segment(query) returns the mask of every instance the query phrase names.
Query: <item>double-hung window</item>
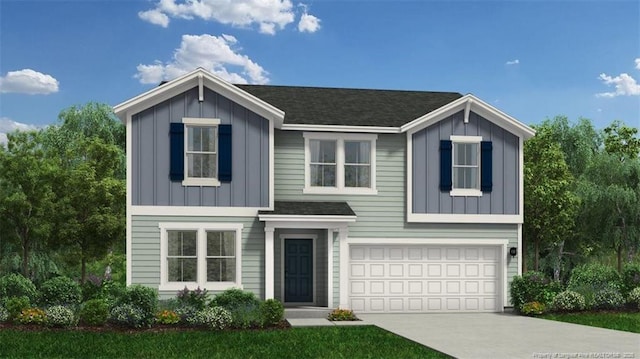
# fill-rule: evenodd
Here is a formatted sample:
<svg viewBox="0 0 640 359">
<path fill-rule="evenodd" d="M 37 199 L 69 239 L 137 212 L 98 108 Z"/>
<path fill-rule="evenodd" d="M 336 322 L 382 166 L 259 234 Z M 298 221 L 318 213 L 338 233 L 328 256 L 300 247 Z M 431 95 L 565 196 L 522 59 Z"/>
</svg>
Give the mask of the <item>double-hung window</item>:
<svg viewBox="0 0 640 359">
<path fill-rule="evenodd" d="M 202 223 L 160 223 L 161 237 L 161 290 L 178 290 L 186 287 L 193 289 L 198 287 L 213 290 L 222 290 L 234 287 L 241 288 L 241 244 L 242 224 Z"/>
<path fill-rule="evenodd" d="M 492 184 L 492 145 L 490 141 L 482 141 L 482 137 L 478 136 L 456 136 L 451 136 L 449 141 L 441 141 L 441 189 L 450 191 L 451 196 L 482 196 L 483 192 L 491 192 Z"/>
<path fill-rule="evenodd" d="M 305 139 L 305 182 L 304 193 L 319 194 L 376 194 L 375 170 L 376 145 L 377 135 L 358 134 L 314 133 L 306 132 L 303 135 Z"/>
<path fill-rule="evenodd" d="M 216 186 L 220 184 L 218 177 L 218 126 L 220 122 L 218 119 L 184 118 L 183 122 L 185 126 L 184 155 L 184 185 L 205 185 Z"/>
</svg>

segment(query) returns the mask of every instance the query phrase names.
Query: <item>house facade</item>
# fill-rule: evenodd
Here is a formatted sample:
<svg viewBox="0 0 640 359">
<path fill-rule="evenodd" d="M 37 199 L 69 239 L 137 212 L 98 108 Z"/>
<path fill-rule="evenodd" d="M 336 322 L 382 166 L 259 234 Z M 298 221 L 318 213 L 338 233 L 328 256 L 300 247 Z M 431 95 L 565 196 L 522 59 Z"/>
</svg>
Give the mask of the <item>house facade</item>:
<svg viewBox="0 0 640 359">
<path fill-rule="evenodd" d="M 368 90 L 230 84 L 201 68 L 115 106 L 114 111 L 127 128 L 127 283 L 156 287 L 162 297 L 171 297 L 184 288 L 205 288 L 214 292 L 232 288 L 246 289 L 265 299 L 276 298 L 288 305 L 350 308 L 357 312 L 496 312 L 508 305 L 508 284 L 521 268 L 523 205 L 523 141 L 533 136 L 535 131 L 472 95 L 438 92 Z"/>
</svg>

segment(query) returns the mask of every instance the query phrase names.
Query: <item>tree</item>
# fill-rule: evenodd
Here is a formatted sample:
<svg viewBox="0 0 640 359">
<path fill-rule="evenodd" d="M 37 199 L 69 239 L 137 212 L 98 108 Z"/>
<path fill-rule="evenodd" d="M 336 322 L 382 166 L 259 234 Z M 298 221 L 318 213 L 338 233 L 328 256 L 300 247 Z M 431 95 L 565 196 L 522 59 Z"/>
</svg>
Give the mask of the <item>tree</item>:
<svg viewBox="0 0 640 359">
<path fill-rule="evenodd" d="M 601 135 L 596 130 L 589 119 L 579 118 L 577 123 L 571 124 L 566 116 L 557 116 L 550 120 L 548 119 L 543 122 L 541 126 L 548 129 L 548 134 L 554 142 L 558 143 L 564 155 L 565 161 L 574 178 L 578 178 L 585 170 L 587 166 L 595 155 L 600 152 L 602 141 Z"/>
<path fill-rule="evenodd" d="M 540 255 L 542 247 L 550 249 L 555 257 L 553 262 L 554 278 L 559 280 L 564 246 L 566 240 L 571 238 L 575 223 L 575 216 L 578 204 L 578 199 L 572 192 L 573 178 L 566 163 L 559 144 L 554 140 L 553 133 L 548 125 L 538 126 L 536 136 L 525 143 L 524 150 L 525 163 L 524 170 L 524 190 L 525 194 L 524 205 L 524 239 L 534 245 L 534 270 L 539 270 Z"/>
<path fill-rule="evenodd" d="M 59 172 L 58 164 L 55 159 L 47 157 L 40 143 L 41 132 L 16 132 L 8 135 L 7 149 L 0 149 L 0 215 L 6 227 L 13 231 L 13 237 L 17 239 L 21 250 L 22 268 L 22 274 L 30 278 L 29 265 L 31 252 L 46 243 L 51 230 L 51 219 L 55 211 L 55 194 L 53 190 L 53 184 L 57 182 L 56 176 Z"/>
<path fill-rule="evenodd" d="M 640 138 L 637 138 L 638 130 L 637 128 L 629 127 L 619 121 L 614 121 L 613 123 L 604 129 L 604 138 L 605 152 L 618 155 L 621 161 L 628 159 L 637 159 L 640 154 Z"/>
</svg>

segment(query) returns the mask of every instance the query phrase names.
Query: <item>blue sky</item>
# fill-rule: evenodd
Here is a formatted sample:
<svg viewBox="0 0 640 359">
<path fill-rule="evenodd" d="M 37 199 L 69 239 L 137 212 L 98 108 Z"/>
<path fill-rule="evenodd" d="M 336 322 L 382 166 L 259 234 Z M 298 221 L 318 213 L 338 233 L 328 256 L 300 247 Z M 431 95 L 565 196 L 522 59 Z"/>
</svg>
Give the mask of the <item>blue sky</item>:
<svg viewBox="0 0 640 359">
<path fill-rule="evenodd" d="M 474 94 L 526 124 L 534 124 L 556 115 L 590 118 L 599 129 L 618 119 L 637 127 L 640 122 L 640 1 L 330 1 L 246 0 L 224 1 L 217 0 L 87 1 L 24 1 L 0 0 L 0 133 L 11 129 L 54 124 L 61 109 L 94 101 L 115 105 L 155 86 L 158 82 L 202 66 L 233 82 L 335 87 L 451 91 Z"/>
</svg>

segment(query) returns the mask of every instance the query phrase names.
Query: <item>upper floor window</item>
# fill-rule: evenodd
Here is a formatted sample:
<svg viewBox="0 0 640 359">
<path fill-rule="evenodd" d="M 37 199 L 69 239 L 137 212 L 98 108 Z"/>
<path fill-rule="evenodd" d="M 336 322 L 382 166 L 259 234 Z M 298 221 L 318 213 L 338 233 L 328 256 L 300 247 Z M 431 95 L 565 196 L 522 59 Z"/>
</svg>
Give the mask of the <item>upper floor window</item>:
<svg viewBox="0 0 640 359">
<path fill-rule="evenodd" d="M 329 194 L 333 193 L 350 194 L 373 194 L 377 193 L 375 185 L 375 151 L 376 135 L 323 133 L 311 133 L 305 132 L 305 184 L 304 193 L 310 193 Z"/>
<path fill-rule="evenodd" d="M 184 175 L 183 185 L 207 185 L 216 186 L 220 184 L 218 177 L 218 126 L 221 122 L 217 119 L 193 118 L 183 118 L 183 124 L 185 125 L 184 156 Z"/>
<path fill-rule="evenodd" d="M 441 190 L 449 190 L 451 196 L 482 196 L 482 192 L 490 192 L 492 187 L 491 174 L 492 170 L 491 157 L 491 152 L 492 146 L 490 141 L 482 141 L 482 137 L 478 136 L 450 136 L 450 141 L 441 141 L 440 149 L 441 153 Z"/>
</svg>

